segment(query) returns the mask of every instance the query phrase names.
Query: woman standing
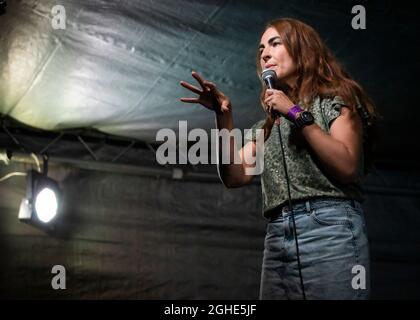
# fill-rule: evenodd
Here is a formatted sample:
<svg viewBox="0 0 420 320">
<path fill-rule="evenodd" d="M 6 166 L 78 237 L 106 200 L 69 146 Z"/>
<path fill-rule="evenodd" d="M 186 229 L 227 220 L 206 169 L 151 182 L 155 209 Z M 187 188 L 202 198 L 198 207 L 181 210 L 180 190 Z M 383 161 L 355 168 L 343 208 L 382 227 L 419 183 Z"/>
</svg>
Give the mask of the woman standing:
<svg viewBox="0 0 420 320">
<path fill-rule="evenodd" d="M 251 182 L 253 175 L 245 175 L 245 169 L 252 166 L 245 159 L 256 153 L 256 129 L 264 129 L 264 170 L 261 176 L 263 199 L 263 215 L 268 220 L 262 269 L 260 299 L 365 299 L 369 297 L 370 284 L 368 240 L 363 210 L 360 203 L 363 199 L 362 180 L 371 163 L 372 131 L 377 115 L 374 105 L 359 84 L 350 78 L 314 29 L 298 20 L 283 18 L 269 23 L 262 34 L 257 54 L 257 73 L 261 77 L 262 71 L 268 69 L 275 72 L 276 80 L 274 88 L 268 89 L 262 85 L 261 103 L 268 116 L 254 125 L 247 142 L 239 151 L 233 142 L 221 147 L 220 152 L 229 152 L 232 156 L 238 152 L 243 163 L 235 164 L 219 164 L 219 174 L 226 187 L 239 187 Z M 194 71 L 191 75 L 197 80 L 201 89 L 181 80 L 181 85 L 197 94 L 198 98 L 180 98 L 183 102 L 200 104 L 216 112 L 217 128 L 233 130 L 232 105 L 230 99 L 219 90 L 216 85 L 204 79 Z"/>
</svg>

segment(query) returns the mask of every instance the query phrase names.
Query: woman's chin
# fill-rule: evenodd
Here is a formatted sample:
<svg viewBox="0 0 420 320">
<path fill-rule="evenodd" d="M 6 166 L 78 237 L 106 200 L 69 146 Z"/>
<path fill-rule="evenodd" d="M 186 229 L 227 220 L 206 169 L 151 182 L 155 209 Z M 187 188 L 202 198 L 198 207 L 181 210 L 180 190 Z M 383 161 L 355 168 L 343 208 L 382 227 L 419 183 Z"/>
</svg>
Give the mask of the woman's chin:
<svg viewBox="0 0 420 320">
<path fill-rule="evenodd" d="M 278 79 L 282 81 L 286 80 L 286 79 L 288 76 L 288 74 L 286 74 L 283 72 L 276 72 L 277 76 L 277 80 Z"/>
</svg>

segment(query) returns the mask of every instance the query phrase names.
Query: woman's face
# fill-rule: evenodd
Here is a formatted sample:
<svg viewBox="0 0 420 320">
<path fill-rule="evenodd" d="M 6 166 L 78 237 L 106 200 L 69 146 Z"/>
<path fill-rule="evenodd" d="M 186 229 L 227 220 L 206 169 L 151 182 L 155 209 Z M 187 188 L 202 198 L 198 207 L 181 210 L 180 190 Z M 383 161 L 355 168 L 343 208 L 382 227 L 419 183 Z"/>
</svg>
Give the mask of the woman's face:
<svg viewBox="0 0 420 320">
<path fill-rule="evenodd" d="M 260 51 L 260 63 L 262 70 L 267 69 L 271 69 L 275 71 L 279 80 L 281 80 L 287 83 L 294 71 L 295 67 L 293 60 L 282 43 L 279 34 L 275 28 L 271 27 L 266 30 L 262 36 L 259 49 Z"/>
</svg>

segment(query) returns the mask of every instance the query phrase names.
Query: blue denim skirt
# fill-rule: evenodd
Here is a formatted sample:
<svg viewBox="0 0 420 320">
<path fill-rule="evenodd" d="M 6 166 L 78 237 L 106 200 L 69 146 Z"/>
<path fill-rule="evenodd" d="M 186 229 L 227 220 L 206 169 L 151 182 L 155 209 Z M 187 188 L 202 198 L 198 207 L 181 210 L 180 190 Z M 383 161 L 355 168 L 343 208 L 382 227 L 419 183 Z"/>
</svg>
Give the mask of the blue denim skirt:
<svg viewBox="0 0 420 320">
<path fill-rule="evenodd" d="M 292 204 L 295 220 L 304 290 L 307 299 L 368 299 L 370 290 L 370 271 L 369 250 L 366 226 L 362 207 L 360 203 L 354 200 L 331 198 L 317 198 Z M 303 299 L 296 253 L 295 234 L 290 207 L 284 206 L 274 210 L 267 225 L 261 278 L 260 299 Z"/>
</svg>

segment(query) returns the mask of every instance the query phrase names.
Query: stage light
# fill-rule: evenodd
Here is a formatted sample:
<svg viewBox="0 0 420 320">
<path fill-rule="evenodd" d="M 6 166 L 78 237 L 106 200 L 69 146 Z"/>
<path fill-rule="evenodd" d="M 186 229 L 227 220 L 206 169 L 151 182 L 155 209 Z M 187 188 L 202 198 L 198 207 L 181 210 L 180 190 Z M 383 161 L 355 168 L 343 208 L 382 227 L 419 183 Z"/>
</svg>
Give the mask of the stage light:
<svg viewBox="0 0 420 320">
<path fill-rule="evenodd" d="M 57 202 L 57 198 L 54 191 L 49 188 L 43 188 L 36 197 L 35 204 L 35 210 L 39 219 L 40 220 L 45 223 L 49 222 L 56 216 L 58 204 Z"/>
<path fill-rule="evenodd" d="M 45 173 L 41 173 L 31 169 L 27 174 L 27 183 L 26 198 L 23 199 L 21 203 L 18 217 L 22 222 L 26 222 L 41 227 L 46 227 L 49 229 L 53 229 L 53 224 L 56 219 L 60 209 L 61 191 L 56 181 L 48 177 Z"/>
</svg>

